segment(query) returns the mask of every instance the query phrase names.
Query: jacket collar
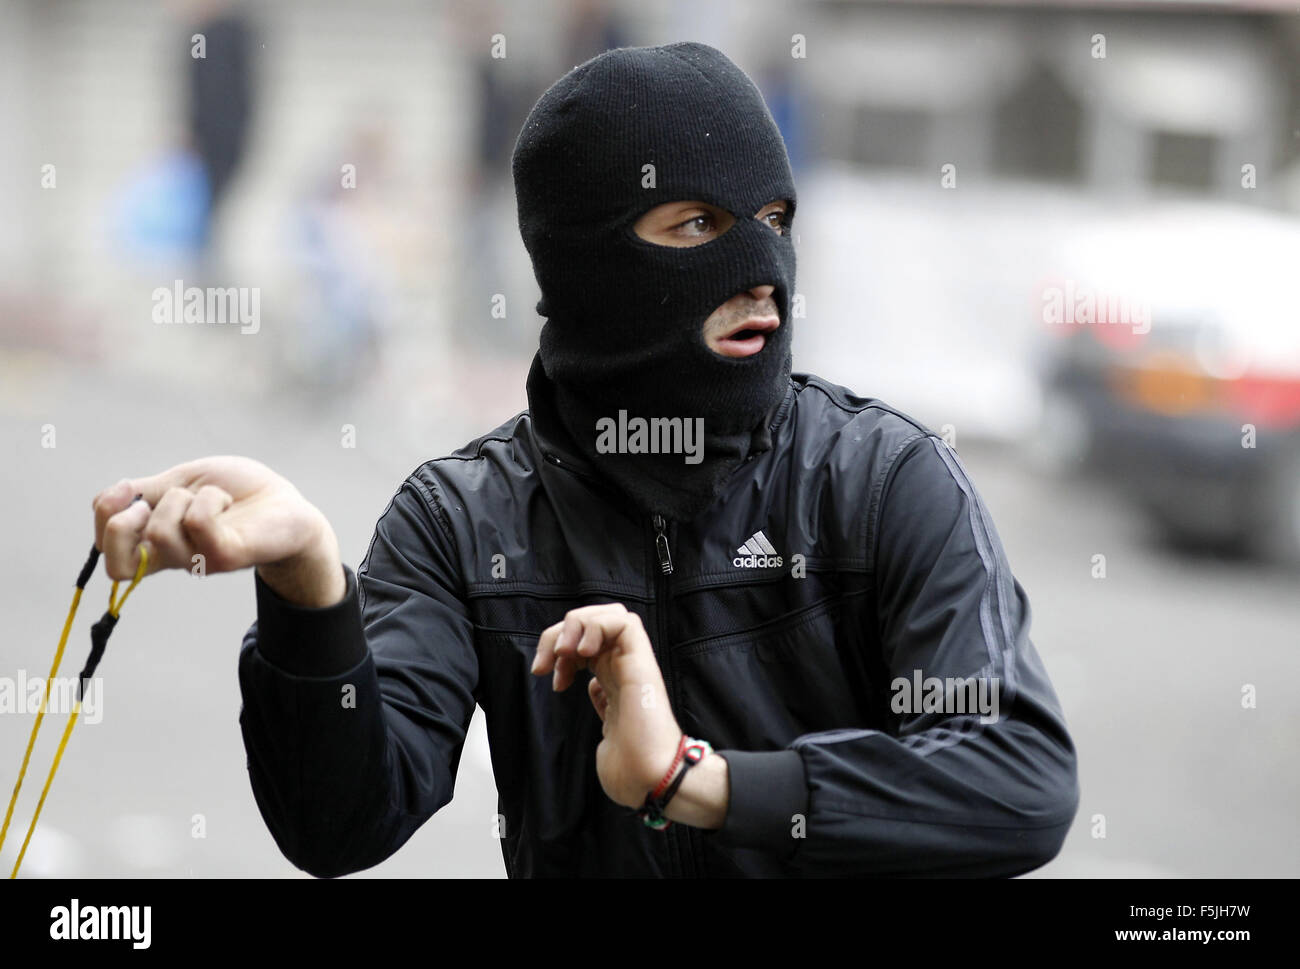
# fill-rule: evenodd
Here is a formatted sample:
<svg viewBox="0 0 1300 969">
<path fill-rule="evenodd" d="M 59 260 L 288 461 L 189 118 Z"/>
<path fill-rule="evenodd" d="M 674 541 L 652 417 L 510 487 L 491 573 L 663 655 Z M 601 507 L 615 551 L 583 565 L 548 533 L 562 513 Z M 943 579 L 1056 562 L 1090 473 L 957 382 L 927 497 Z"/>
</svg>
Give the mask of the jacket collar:
<svg viewBox="0 0 1300 969">
<path fill-rule="evenodd" d="M 545 374 L 539 353 L 536 353 L 532 362 L 526 383 L 526 388 L 533 441 L 537 450 L 547 461 L 588 477 L 600 478 L 599 474 L 587 458 L 579 449 L 559 417 L 554 398 L 554 385 Z"/>
<path fill-rule="evenodd" d="M 606 479 L 578 447 L 561 420 L 554 400 L 554 384 L 545 373 L 539 352 L 532 361 L 526 384 L 532 437 L 535 447 L 546 461 L 606 484 Z M 795 395 L 794 383 L 790 381 L 782 400 L 774 409 L 766 423 L 766 436 L 760 450 L 771 450 L 776 433 L 791 411 Z"/>
</svg>

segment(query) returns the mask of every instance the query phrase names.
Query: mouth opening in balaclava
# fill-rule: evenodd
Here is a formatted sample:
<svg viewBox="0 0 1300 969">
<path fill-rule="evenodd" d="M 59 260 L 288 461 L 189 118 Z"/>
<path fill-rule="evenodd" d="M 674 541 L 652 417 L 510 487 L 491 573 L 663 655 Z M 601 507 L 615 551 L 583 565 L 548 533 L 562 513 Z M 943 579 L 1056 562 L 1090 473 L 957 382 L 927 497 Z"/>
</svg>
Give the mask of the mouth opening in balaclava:
<svg viewBox="0 0 1300 969">
<path fill-rule="evenodd" d="M 791 218 L 797 199 L 784 142 L 755 84 L 721 52 L 700 43 L 611 50 L 573 69 L 543 94 L 528 116 L 515 147 L 513 163 L 520 227 L 542 295 L 537 311 L 545 318 L 538 355 L 563 425 L 583 453 L 643 510 L 680 520 L 693 518 L 714 501 L 731 473 L 751 454 L 766 446 L 766 425 L 788 390 L 795 258 L 792 238 L 753 218 L 765 205 L 784 200 Z M 781 325 L 751 357 L 724 357 L 707 348 L 703 333 L 705 319 L 734 296 L 770 284 Z M 736 218 L 723 233 L 703 244 L 683 247 L 660 246 L 637 236 L 632 226 L 645 211 L 666 202 L 690 200 L 716 205 Z"/>
</svg>

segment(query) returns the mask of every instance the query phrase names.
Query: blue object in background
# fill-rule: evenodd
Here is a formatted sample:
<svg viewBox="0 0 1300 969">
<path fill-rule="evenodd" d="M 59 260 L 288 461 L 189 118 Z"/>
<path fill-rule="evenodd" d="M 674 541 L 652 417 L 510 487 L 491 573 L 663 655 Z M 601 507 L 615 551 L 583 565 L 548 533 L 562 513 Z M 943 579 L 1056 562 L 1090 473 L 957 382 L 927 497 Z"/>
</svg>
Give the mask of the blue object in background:
<svg viewBox="0 0 1300 969">
<path fill-rule="evenodd" d="M 207 175 L 199 158 L 185 151 L 175 151 L 164 156 L 146 167 L 129 180 L 116 201 L 113 233 L 130 256 L 149 261 L 196 258 L 201 254 L 206 238 L 210 194 Z"/>
</svg>

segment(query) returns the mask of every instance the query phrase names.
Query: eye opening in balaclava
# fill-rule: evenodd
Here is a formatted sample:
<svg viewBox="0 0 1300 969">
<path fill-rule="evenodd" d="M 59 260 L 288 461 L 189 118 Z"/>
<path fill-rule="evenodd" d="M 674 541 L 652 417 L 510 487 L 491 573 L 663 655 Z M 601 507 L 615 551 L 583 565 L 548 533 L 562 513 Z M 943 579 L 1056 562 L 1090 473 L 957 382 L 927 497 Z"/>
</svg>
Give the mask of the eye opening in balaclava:
<svg viewBox="0 0 1300 969">
<path fill-rule="evenodd" d="M 632 215 L 621 223 L 619 233 L 630 245 L 646 247 L 653 250 L 687 250 L 698 251 L 718 243 L 730 232 L 735 231 L 743 217 L 722 202 L 698 196 L 690 199 L 684 198 L 658 202 Z M 732 220 L 713 237 L 704 241 L 673 245 L 654 241 L 638 234 L 635 227 L 642 217 L 660 206 L 675 203 L 683 204 L 702 203 L 726 212 Z M 788 199 L 771 199 L 747 218 L 775 236 L 788 236 L 792 229 L 795 201 Z M 774 289 L 770 298 L 775 303 L 780 324 L 784 326 L 788 323 L 785 310 L 787 304 L 784 288 L 780 282 L 770 280 L 740 285 L 736 292 L 721 302 L 699 320 L 698 335 L 700 344 L 713 353 L 705 341 L 705 324 L 721 306 L 738 296 L 761 286 L 770 285 Z M 774 210 L 782 215 L 779 234 L 772 226 L 757 218 L 759 212 L 779 202 L 786 204 L 785 211 Z M 729 359 L 716 354 L 722 362 Z M 693 221 L 688 218 L 681 222 Z"/>
<path fill-rule="evenodd" d="M 630 229 L 634 240 L 643 243 L 660 248 L 690 248 L 697 249 L 710 244 L 723 236 L 742 219 L 742 215 L 734 211 L 725 203 L 702 197 L 693 197 L 658 201 L 628 216 L 621 224 Z M 635 232 L 635 225 L 648 213 L 664 205 L 673 203 L 685 205 L 700 203 L 708 205 L 726 212 L 734 220 L 727 227 L 720 230 L 714 238 L 702 242 L 685 244 L 677 246 L 654 242 L 641 236 Z M 780 202 L 786 206 L 785 211 L 775 210 L 772 214 L 781 213 L 781 235 L 788 235 L 792 228 L 795 206 L 795 201 L 791 199 L 774 198 L 765 203 L 747 217 L 762 224 L 757 215 L 770 206 Z M 693 221 L 684 218 L 682 222 Z"/>
<path fill-rule="evenodd" d="M 677 518 L 694 517 L 717 496 L 728 476 L 766 441 L 766 426 L 789 387 L 791 323 L 795 262 L 792 236 L 753 218 L 763 207 L 784 199 L 791 221 L 797 199 L 782 138 L 756 86 L 728 58 L 709 46 L 691 43 L 608 51 L 569 72 L 540 98 L 521 131 L 513 161 L 521 229 L 543 295 L 537 308 L 545 317 L 538 358 L 555 391 L 556 410 L 579 447 L 642 508 Z M 721 357 L 704 344 L 703 325 L 717 308 L 742 292 L 770 284 L 781 323 L 757 354 L 743 358 Z M 703 437 L 703 457 L 692 463 L 680 454 L 601 449 L 598 424 L 623 416 L 698 422 Z M 698 200 L 728 211 L 736 220 L 726 231 L 699 245 L 665 246 L 636 236 L 634 224 L 645 211 L 674 200 Z"/>
</svg>

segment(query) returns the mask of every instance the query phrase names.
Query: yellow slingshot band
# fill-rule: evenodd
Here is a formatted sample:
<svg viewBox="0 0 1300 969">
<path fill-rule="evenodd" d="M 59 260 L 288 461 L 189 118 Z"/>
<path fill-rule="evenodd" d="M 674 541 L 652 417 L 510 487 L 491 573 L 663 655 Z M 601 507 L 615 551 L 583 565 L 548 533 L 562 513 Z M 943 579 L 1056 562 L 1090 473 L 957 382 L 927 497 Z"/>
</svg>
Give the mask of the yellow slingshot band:
<svg viewBox="0 0 1300 969">
<path fill-rule="evenodd" d="M 147 569 L 148 558 L 146 546 L 140 545 L 140 562 L 134 576 L 121 598 L 117 598 L 119 583 L 114 580 L 110 593 L 108 610 L 92 630 L 92 651 L 81 674 L 77 699 L 68 719 L 42 792 L 10 877 L 16 878 L 56 772 L 81 709 L 84 689 L 102 654 L 108 637 L 126 600 L 142 579 Z M 68 614 L 58 644 L 41 702 L 0 832 L 0 850 L 3 845 L 36 740 L 46 711 L 52 684 L 57 674 L 85 584 L 93 572 L 100 553 L 93 548 L 80 574 Z"/>
</svg>

